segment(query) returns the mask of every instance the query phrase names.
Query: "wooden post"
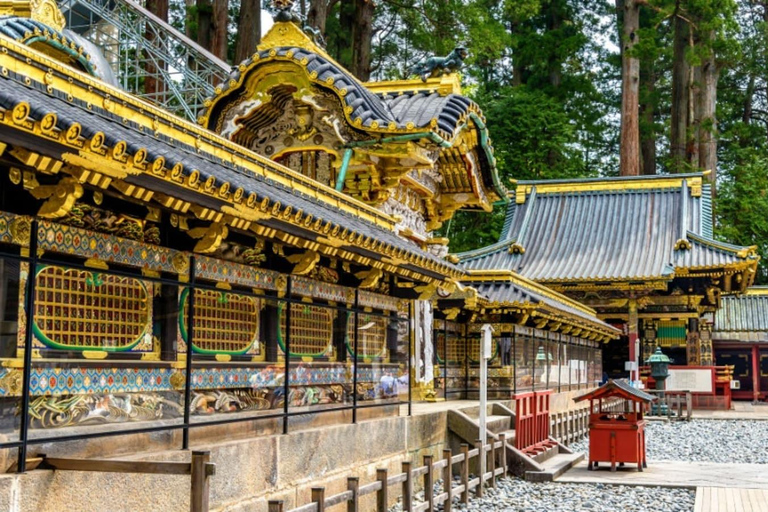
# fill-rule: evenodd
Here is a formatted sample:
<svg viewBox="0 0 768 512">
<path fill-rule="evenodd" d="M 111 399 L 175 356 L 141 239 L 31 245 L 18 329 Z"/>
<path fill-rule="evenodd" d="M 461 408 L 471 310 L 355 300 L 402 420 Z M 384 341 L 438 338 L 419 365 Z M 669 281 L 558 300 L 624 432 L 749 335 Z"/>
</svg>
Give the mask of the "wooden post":
<svg viewBox="0 0 768 512">
<path fill-rule="evenodd" d="M 423 459 L 427 470 L 424 476 L 424 486 L 425 500 L 429 505 L 427 510 L 431 512 L 434 508 L 434 497 L 433 474 L 433 456 L 429 455 L 425 455 Z"/>
<path fill-rule="evenodd" d="M 268 512 L 283 512 L 284 510 L 284 504 L 282 500 L 270 500 L 268 503 Z"/>
<path fill-rule="evenodd" d="M 312 503 L 315 503 L 317 505 L 316 510 L 318 512 L 325 512 L 325 487 L 316 487 L 311 489 L 311 495 Z"/>
<path fill-rule="evenodd" d="M 347 489 L 352 492 L 352 498 L 347 503 L 347 512 L 359 512 L 359 477 L 349 477 L 347 480 Z"/>
<path fill-rule="evenodd" d="M 476 489 L 476 497 L 482 498 L 484 493 L 484 479 L 485 467 L 484 469 L 480 463 L 479 465 L 479 483 Z M 475 444 L 479 451 L 478 456 L 483 447 L 483 443 L 478 439 Z M 482 462 L 482 457 L 478 459 Z"/>
<path fill-rule="evenodd" d="M 215 467 L 209 463 L 210 455 L 210 451 L 193 451 L 191 463 L 191 491 L 190 512 L 208 512 L 209 508 L 209 477 L 214 473 Z"/>
<path fill-rule="evenodd" d="M 496 457 L 497 453 L 495 444 L 495 440 L 491 437 L 489 442 L 490 448 L 489 459 L 490 473 L 491 475 L 490 484 L 492 488 L 496 488 L 496 477 L 495 473 L 496 465 Z"/>
<path fill-rule="evenodd" d="M 413 500 L 413 493 L 412 466 L 411 462 L 402 462 L 402 470 L 405 474 L 405 480 L 402 486 L 402 506 L 403 512 L 411 512 Z"/>
<path fill-rule="evenodd" d="M 381 489 L 377 493 L 377 512 L 387 512 L 388 508 L 388 482 L 387 469 L 381 468 L 376 470 L 376 477 L 377 481 L 381 482 Z"/>
<path fill-rule="evenodd" d="M 469 503 L 469 491 L 468 487 L 469 483 L 469 445 L 465 443 L 461 443 L 461 453 L 463 454 L 464 458 L 460 466 L 461 482 L 464 487 L 464 491 L 462 491 L 461 496 L 461 501 L 464 505 Z"/>
<path fill-rule="evenodd" d="M 446 464 L 443 470 L 443 490 L 447 493 L 447 497 L 443 505 L 444 512 L 451 512 L 452 508 L 452 462 L 451 464 L 452 453 L 450 449 L 444 449 L 443 454 Z"/>
<path fill-rule="evenodd" d="M 503 475 L 506 476 L 508 472 L 507 463 L 506 440 L 506 434 L 504 433 L 499 434 L 499 438 L 502 444 L 501 451 L 500 465 L 504 470 Z"/>
</svg>

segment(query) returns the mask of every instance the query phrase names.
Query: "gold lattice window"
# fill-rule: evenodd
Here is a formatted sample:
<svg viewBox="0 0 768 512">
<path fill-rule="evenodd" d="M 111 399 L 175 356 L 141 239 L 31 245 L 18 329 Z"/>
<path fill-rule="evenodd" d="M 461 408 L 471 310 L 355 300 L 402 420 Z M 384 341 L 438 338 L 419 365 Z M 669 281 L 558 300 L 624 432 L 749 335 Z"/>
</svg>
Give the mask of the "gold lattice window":
<svg viewBox="0 0 768 512">
<path fill-rule="evenodd" d="M 447 332 L 447 351 L 448 363 L 464 363 L 465 359 L 465 338 L 454 332 Z M 445 362 L 445 350 L 446 334 L 444 330 L 435 331 L 435 337 L 437 348 L 437 352 L 440 362 Z"/>
<path fill-rule="evenodd" d="M 326 355 L 330 349 L 333 335 L 333 319 L 332 310 L 314 305 L 301 303 L 291 303 L 290 354 L 298 356 L 312 356 L 316 357 Z M 281 348 L 285 353 L 286 313 L 286 307 L 284 303 L 280 305 L 280 318 L 279 343 Z"/>
<path fill-rule="evenodd" d="M 259 353 L 250 350 L 258 340 L 259 316 L 260 304 L 257 298 L 238 294 L 213 290 L 195 289 L 193 344 L 193 348 L 197 353 L 218 354 L 234 354 Z M 183 311 L 180 326 L 184 340 L 188 339 L 186 329 L 188 310 L 187 289 L 182 293 Z"/>
<path fill-rule="evenodd" d="M 70 350 L 106 350 L 125 351 L 141 345 L 143 349 L 151 349 L 151 284 L 132 278 L 75 269 L 47 266 L 39 270 L 36 277 L 34 327 L 36 339 L 51 348 Z"/>
<path fill-rule="evenodd" d="M 480 359 L 480 349 L 481 337 L 479 336 L 473 335 L 468 338 L 467 342 L 468 348 L 468 353 L 470 361 L 474 362 L 478 362 Z"/>
<path fill-rule="evenodd" d="M 386 334 L 387 320 L 385 317 L 363 314 L 359 314 L 358 321 L 358 331 L 357 352 L 360 357 L 378 357 L 382 356 L 386 347 Z M 350 314 L 347 323 L 347 341 L 351 349 L 354 350 L 354 342 L 355 320 L 354 314 Z"/>
<path fill-rule="evenodd" d="M 466 343 L 464 337 L 454 333 L 448 332 L 448 362 L 463 363 L 466 356 Z M 479 352 L 479 342 L 477 346 Z"/>
</svg>

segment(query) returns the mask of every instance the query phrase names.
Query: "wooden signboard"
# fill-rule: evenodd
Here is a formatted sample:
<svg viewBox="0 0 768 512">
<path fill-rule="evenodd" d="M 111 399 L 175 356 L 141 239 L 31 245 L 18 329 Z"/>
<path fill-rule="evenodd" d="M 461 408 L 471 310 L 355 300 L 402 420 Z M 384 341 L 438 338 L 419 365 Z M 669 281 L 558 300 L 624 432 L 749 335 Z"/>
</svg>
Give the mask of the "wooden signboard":
<svg viewBox="0 0 768 512">
<path fill-rule="evenodd" d="M 690 391 L 696 393 L 701 393 L 712 394 L 714 391 L 714 368 L 710 367 L 701 368 L 681 367 L 675 368 L 670 366 L 669 375 L 665 387 L 667 391 Z"/>
</svg>

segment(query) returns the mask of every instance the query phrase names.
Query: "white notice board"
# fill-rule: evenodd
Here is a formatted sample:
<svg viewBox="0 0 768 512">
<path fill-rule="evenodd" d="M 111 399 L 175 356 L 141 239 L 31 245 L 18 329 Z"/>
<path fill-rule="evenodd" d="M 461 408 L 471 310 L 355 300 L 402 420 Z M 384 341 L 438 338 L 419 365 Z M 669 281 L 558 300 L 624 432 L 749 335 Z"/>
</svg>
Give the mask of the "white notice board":
<svg viewBox="0 0 768 512">
<path fill-rule="evenodd" d="M 713 369 L 709 368 L 682 369 L 677 368 L 673 369 L 669 368 L 669 376 L 666 380 L 665 390 L 670 391 L 688 391 L 702 393 L 713 393 Z"/>
</svg>

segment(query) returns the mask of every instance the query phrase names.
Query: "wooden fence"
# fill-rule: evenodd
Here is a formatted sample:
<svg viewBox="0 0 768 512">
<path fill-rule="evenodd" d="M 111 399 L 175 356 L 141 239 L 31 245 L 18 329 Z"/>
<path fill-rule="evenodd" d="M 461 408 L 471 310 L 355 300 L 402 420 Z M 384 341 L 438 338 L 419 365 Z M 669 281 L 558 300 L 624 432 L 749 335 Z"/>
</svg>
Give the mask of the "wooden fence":
<svg viewBox="0 0 768 512">
<path fill-rule="evenodd" d="M 559 412 L 550 414 L 550 435 L 562 444 L 567 445 L 585 438 L 588 434 L 589 428 L 589 406 L 578 409 Z"/>
<path fill-rule="evenodd" d="M 83 459 L 51 458 L 41 454 L 27 460 L 27 469 L 33 469 L 37 467 L 59 471 L 75 471 L 121 473 L 164 474 L 162 475 L 186 475 L 191 476 L 190 494 L 190 512 L 209 512 L 209 497 L 210 477 L 215 475 L 215 464 L 210 462 L 210 451 L 192 451 L 191 462 L 159 461 L 121 460 L 103 459 Z"/>
<path fill-rule="evenodd" d="M 444 512 L 452 512 L 452 499 L 458 496 L 463 504 L 469 503 L 469 491 L 474 489 L 478 497 L 483 497 L 483 484 L 489 481 L 490 487 L 495 487 L 498 476 L 507 474 L 506 438 L 504 434 L 500 434 L 498 441 L 485 444 L 483 449 L 490 454 L 486 459 L 486 467 L 482 475 L 482 485 L 480 476 L 470 479 L 469 466 L 470 460 L 480 455 L 480 441 L 471 451 L 468 444 L 462 444 L 460 453 L 454 455 L 450 449 L 443 450 L 443 459 L 434 461 L 432 456 L 424 456 L 422 467 L 414 468 L 412 462 L 402 462 L 402 473 L 389 477 L 387 469 L 378 469 L 375 482 L 360 486 L 359 477 L 348 477 L 346 491 L 326 498 L 324 487 L 312 488 L 312 502 L 286 512 L 325 512 L 326 508 L 345 503 L 347 512 L 360 512 L 359 501 L 361 497 L 376 493 L 376 512 L 387 512 L 390 499 L 389 488 L 396 485 L 398 490 L 392 497 L 401 497 L 403 512 L 417 512 L 432 511 L 442 503 Z M 414 483 L 418 478 L 423 478 L 424 500 L 417 503 L 414 497 Z M 268 512 L 285 512 L 283 500 L 270 500 L 268 506 Z M 443 476 L 443 491 L 435 495 L 434 486 L 437 475 Z M 460 484 L 453 486 L 453 466 L 459 464 Z"/>
<path fill-rule="evenodd" d="M 550 421 L 550 426 L 549 435 L 566 446 L 583 439 L 589 435 L 589 419 L 590 415 L 589 406 L 586 405 L 580 408 L 566 411 L 550 413 L 549 417 Z M 613 400 L 612 403 L 604 404 L 604 410 L 613 411 L 618 411 L 623 405 L 623 400 Z"/>
</svg>

